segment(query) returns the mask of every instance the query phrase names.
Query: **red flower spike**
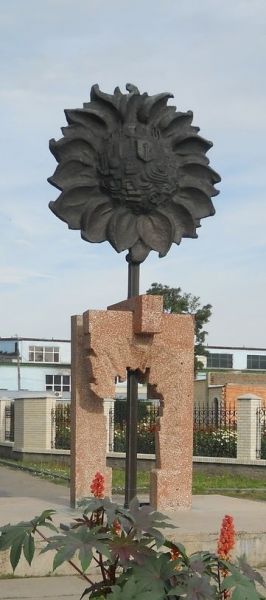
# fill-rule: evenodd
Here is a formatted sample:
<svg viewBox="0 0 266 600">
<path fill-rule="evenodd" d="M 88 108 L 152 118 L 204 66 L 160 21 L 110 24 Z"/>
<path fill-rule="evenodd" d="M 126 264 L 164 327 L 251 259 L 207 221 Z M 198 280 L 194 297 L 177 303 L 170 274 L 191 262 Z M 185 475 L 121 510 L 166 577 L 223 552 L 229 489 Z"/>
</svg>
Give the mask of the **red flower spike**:
<svg viewBox="0 0 266 600">
<path fill-rule="evenodd" d="M 116 535 L 120 535 L 121 531 L 121 525 L 118 520 L 115 520 L 113 523 L 113 528 L 114 532 Z"/>
<path fill-rule="evenodd" d="M 179 558 L 180 554 L 180 553 L 177 548 L 172 548 L 170 551 L 171 556 L 171 560 L 177 560 Z"/>
<path fill-rule="evenodd" d="M 105 490 L 104 481 L 104 477 L 100 472 L 96 472 L 95 476 L 90 487 L 92 494 L 97 498 L 103 498 L 104 496 L 104 488 Z"/>
<path fill-rule="evenodd" d="M 218 547 L 217 552 L 219 557 L 225 560 L 229 560 L 231 551 L 235 545 L 235 531 L 234 526 L 233 517 L 229 516 L 230 515 L 225 515 L 222 522 L 218 543 Z"/>
</svg>

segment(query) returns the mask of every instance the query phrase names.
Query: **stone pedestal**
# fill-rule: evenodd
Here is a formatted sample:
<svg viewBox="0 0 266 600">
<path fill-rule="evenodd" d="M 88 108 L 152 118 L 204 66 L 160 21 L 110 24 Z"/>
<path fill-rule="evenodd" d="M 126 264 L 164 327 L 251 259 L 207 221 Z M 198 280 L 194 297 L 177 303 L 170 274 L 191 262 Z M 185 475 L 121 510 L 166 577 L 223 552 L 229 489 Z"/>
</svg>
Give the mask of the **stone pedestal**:
<svg viewBox="0 0 266 600">
<path fill-rule="evenodd" d="M 45 396 L 36 394 L 35 396 L 29 395 L 25 392 L 25 396 L 15 398 L 15 433 L 14 446 L 13 450 L 19 452 L 30 452 L 47 450 L 51 450 L 53 430 L 52 425 L 52 409 L 55 409 L 56 401 L 55 396 Z"/>
<path fill-rule="evenodd" d="M 72 506 L 81 498 L 90 495 L 90 484 L 96 471 L 100 471 L 106 476 L 106 495 L 111 494 L 111 472 L 106 466 L 106 417 L 104 413 L 104 398 L 115 398 L 115 376 L 126 378 L 126 368 L 139 371 L 140 376 L 148 382 L 148 399 L 160 398 L 160 414 L 156 436 L 156 468 L 151 475 L 151 503 L 155 509 L 164 510 L 172 508 L 189 508 L 191 504 L 192 459 L 193 439 L 193 405 L 194 331 L 193 318 L 189 315 L 163 314 L 163 300 L 161 296 L 142 295 L 112 306 L 106 311 L 89 310 L 81 316 L 72 316 L 72 393 L 71 498 Z"/>
</svg>

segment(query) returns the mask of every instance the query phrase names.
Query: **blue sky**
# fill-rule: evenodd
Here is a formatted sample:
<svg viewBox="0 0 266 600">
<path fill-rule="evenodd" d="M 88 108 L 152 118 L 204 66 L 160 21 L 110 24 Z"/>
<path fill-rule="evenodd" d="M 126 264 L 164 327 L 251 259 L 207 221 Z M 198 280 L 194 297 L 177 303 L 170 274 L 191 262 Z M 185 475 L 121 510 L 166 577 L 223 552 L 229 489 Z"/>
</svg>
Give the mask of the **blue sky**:
<svg viewBox="0 0 266 600">
<path fill-rule="evenodd" d="M 266 112 L 265 108 L 266 0 L 108 0 L 1 0 L 0 4 L 1 122 L 0 221 L 0 336 L 70 337 L 70 315 L 80 313 L 89 308 L 101 308 L 126 297 L 127 271 L 124 253 L 119 255 L 107 244 L 89 244 L 81 240 L 78 231 L 71 231 L 48 210 L 48 202 L 57 198 L 57 190 L 45 181 L 54 171 L 56 163 L 48 148 L 49 138 L 61 138 L 60 127 L 66 125 L 63 109 L 80 107 L 88 99 L 91 86 L 97 82 L 103 91 L 112 92 L 117 84 L 123 89 L 128 80 L 150 94 L 165 91 L 173 92 L 178 110 L 193 110 L 193 124 L 200 126 L 202 135 L 215 143 L 209 154 L 211 165 L 222 177 L 219 196 L 214 199 L 216 216 L 202 221 L 198 240 L 183 240 L 179 247 L 174 245 L 165 259 L 152 252 L 141 268 L 141 289 L 143 293 L 154 280 L 200 296 L 202 302 L 213 304 L 213 316 L 208 327 L 210 344 L 266 347 L 266 283 L 265 279 L 266 243 L 265 231 L 266 215 Z"/>
</svg>

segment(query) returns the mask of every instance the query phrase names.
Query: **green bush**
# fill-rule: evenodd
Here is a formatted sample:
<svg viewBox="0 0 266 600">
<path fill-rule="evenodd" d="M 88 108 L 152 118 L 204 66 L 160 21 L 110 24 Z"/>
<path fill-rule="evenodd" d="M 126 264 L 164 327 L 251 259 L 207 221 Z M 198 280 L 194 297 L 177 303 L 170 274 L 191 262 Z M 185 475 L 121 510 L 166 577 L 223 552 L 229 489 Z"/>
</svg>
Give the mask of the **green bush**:
<svg viewBox="0 0 266 600">
<path fill-rule="evenodd" d="M 138 433 L 137 438 L 137 449 L 138 453 L 147 454 L 155 454 L 155 435 L 154 428 L 150 424 L 145 421 L 142 422 L 138 423 L 138 427 L 137 429 Z M 126 428 L 121 428 L 118 426 L 116 426 L 114 432 L 114 451 L 119 452 L 126 452 Z"/>
<path fill-rule="evenodd" d="M 60 404 L 62 403 L 56 405 L 56 407 L 52 414 L 53 414 L 53 418 L 55 423 L 55 449 L 70 449 L 70 404 Z"/>
<path fill-rule="evenodd" d="M 266 460 L 266 432 L 262 435 L 261 442 L 261 459 L 262 459 Z"/>
<path fill-rule="evenodd" d="M 194 430 L 193 441 L 193 453 L 195 456 L 224 457 L 236 457 L 237 451 L 237 436 L 236 431 L 228 429 L 206 430 Z"/>
<path fill-rule="evenodd" d="M 138 453 L 149 454 L 155 454 L 155 437 L 156 419 L 158 415 L 158 408 L 150 402 L 139 401 L 138 403 L 137 448 Z M 123 400 L 116 400 L 114 407 L 114 451 L 119 452 L 126 452 L 126 402 Z"/>
</svg>

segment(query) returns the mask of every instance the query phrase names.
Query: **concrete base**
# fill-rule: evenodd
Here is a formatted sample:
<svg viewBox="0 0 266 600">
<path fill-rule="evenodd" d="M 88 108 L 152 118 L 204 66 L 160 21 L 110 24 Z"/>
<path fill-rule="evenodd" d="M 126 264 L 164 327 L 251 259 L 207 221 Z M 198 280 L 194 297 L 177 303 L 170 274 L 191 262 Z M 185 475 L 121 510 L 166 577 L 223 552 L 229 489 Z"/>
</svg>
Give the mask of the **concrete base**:
<svg viewBox="0 0 266 600">
<path fill-rule="evenodd" d="M 192 509 L 189 511 L 165 511 L 172 523 L 176 524 L 177 530 L 163 531 L 168 538 L 183 543 L 189 554 L 199 550 L 216 551 L 219 532 L 222 519 L 226 513 L 233 516 L 237 533 L 237 542 L 235 550 L 235 557 L 244 554 L 251 565 L 257 567 L 266 566 L 266 503 L 240 499 L 217 495 L 193 496 Z M 31 518 L 48 508 L 53 508 L 57 511 L 55 519 L 56 523 L 68 523 L 80 513 L 61 504 L 50 506 L 47 500 L 42 500 L 35 498 L 9 498 L 0 498 L 0 524 L 12 523 Z M 30 568 L 22 558 L 16 571 L 16 576 L 43 576 L 52 574 L 52 552 L 40 556 L 36 556 Z M 12 571 L 7 553 L 0 552 L 0 576 L 11 575 Z M 54 572 L 54 574 L 75 575 L 71 565 L 65 564 Z M 37 545 L 40 551 L 44 543 L 40 541 Z M 114 498 L 116 502 L 121 498 Z"/>
</svg>

